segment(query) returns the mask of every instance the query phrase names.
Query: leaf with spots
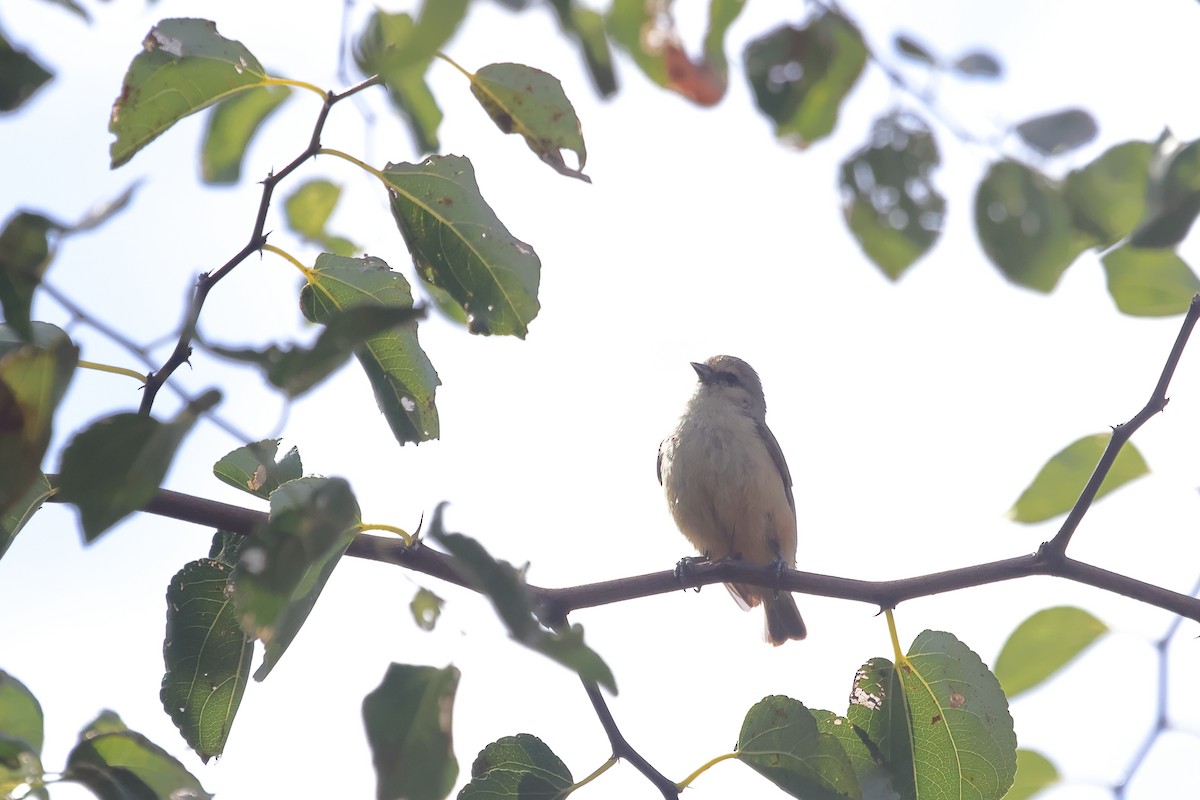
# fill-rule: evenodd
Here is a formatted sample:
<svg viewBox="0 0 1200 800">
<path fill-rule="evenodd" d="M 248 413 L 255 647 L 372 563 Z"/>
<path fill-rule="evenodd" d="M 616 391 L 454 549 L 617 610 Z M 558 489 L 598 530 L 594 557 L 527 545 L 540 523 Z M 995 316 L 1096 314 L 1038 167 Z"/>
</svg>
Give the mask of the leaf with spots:
<svg viewBox="0 0 1200 800">
<path fill-rule="evenodd" d="M 1016 738 L 1008 704 L 997 680 L 976 654 L 950 633 L 925 631 L 916 638 L 897 668 L 885 658 L 874 658 L 860 669 L 855 679 L 847 719 L 863 731 L 891 769 L 895 788 L 902 797 L 969 797 L 975 800 L 1000 800 L 1012 784 L 1016 770 Z"/>
<path fill-rule="evenodd" d="M 506 797 L 522 800 L 550 800 L 561 797 L 574 783 L 570 770 L 552 750 L 538 738 L 528 733 L 504 737 L 487 745 L 476 758 L 471 767 L 472 780 L 461 791 L 458 800 L 489 800 Z"/>
<path fill-rule="evenodd" d="M 534 153 L 560 174 L 592 182 L 582 171 L 586 161 L 586 150 L 579 120 L 558 79 L 543 71 L 520 64 L 502 63 L 487 65 L 471 76 L 471 92 L 502 132 L 520 134 Z M 563 148 L 572 151 L 578 158 L 578 169 L 567 167 L 562 155 Z"/>
<path fill-rule="evenodd" d="M 251 88 L 270 85 L 272 81 L 254 55 L 238 41 L 226 39 L 218 34 L 215 23 L 202 19 L 166 19 L 153 26 L 143 41 L 143 51 L 134 58 L 125 76 L 121 92 L 112 107 L 109 129 L 116 137 L 110 148 L 111 165 L 114 169 L 128 162 L 137 152 L 180 120 L 219 101 Z"/>
<path fill-rule="evenodd" d="M 816 800 L 859 800 L 863 797 L 856 772 L 844 747 L 837 737 L 820 729 L 813 713 L 800 702 L 784 696 L 769 696 L 753 706 L 745 717 L 738 739 L 737 754 L 739 759 L 794 797 Z"/>
<path fill-rule="evenodd" d="M 303 467 L 297 448 L 293 447 L 280 460 L 276 457 L 281 439 L 267 439 L 241 447 L 225 455 L 213 466 L 214 475 L 222 482 L 266 500 L 283 483 L 303 477 Z"/>
<path fill-rule="evenodd" d="M 436 371 L 418 342 L 416 320 L 370 337 L 353 351 L 370 380 L 379 408 L 400 444 L 437 439 L 440 431 L 434 391 L 440 382 Z M 383 260 L 372 257 L 357 259 L 322 253 L 307 274 L 308 282 L 301 292 L 301 311 L 309 321 L 325 323 L 347 309 L 368 306 L 411 309 L 413 302 L 410 286 L 402 275 L 391 270 Z"/>
<path fill-rule="evenodd" d="M 271 496 L 271 511 L 267 525 L 248 536 L 232 576 L 232 596 L 238 620 L 246 635 L 260 639 L 264 646 L 264 661 L 252 677 L 260 682 L 268 675 L 299 631 L 341 557 L 356 535 L 360 521 L 358 506 L 348 483 L 342 479 L 309 477 L 284 483 Z"/>
<path fill-rule="evenodd" d="M 470 160 L 462 156 L 434 156 L 418 164 L 388 164 L 383 174 L 390 195 L 392 212 L 423 280 L 447 292 L 468 314 L 468 328 L 472 333 L 526 336 L 529 324 L 541 308 L 537 297 L 541 265 L 535 250 L 512 235 L 481 196 Z"/>
<path fill-rule="evenodd" d="M 167 627 L 163 650 L 166 669 L 159 696 L 164 708 L 186 741 L 205 762 L 222 753 L 248 681 L 254 641 L 243 633 L 235 613 L 233 600 L 227 589 L 231 567 L 216 560 L 202 559 L 189 563 L 172 578 L 167 590 Z"/>
</svg>

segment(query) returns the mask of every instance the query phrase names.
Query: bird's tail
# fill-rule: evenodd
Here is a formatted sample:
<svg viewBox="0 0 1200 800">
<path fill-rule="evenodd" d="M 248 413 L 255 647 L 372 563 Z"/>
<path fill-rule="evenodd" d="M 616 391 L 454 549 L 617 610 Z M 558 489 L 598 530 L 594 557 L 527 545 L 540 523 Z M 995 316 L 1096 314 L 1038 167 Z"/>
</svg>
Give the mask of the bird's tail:
<svg viewBox="0 0 1200 800">
<path fill-rule="evenodd" d="M 776 593 L 764 592 L 763 602 L 766 623 L 765 630 L 765 637 L 768 642 L 776 646 L 780 645 L 789 640 L 800 640 L 806 638 L 806 628 L 793 597 L 789 592 L 781 591 Z"/>
</svg>

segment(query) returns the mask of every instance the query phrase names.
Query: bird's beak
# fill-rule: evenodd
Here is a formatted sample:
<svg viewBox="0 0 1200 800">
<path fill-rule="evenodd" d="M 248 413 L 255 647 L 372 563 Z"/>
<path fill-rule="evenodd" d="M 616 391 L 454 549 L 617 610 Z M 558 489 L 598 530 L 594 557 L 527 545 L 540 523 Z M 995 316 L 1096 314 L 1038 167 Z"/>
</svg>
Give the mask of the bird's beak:
<svg viewBox="0 0 1200 800">
<path fill-rule="evenodd" d="M 695 371 L 701 383 L 708 383 L 713 375 L 714 371 L 713 368 L 703 363 L 695 362 L 691 362 L 691 366 Z"/>
</svg>

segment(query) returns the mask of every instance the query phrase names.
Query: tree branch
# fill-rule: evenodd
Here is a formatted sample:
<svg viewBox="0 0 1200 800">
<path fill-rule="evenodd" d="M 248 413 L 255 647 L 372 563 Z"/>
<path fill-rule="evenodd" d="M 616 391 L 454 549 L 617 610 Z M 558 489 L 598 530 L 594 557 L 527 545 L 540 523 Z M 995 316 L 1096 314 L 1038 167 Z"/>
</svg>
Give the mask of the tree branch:
<svg viewBox="0 0 1200 800">
<path fill-rule="evenodd" d="M 378 76 L 374 76 L 340 93 L 328 92 L 319 114 L 309 143 L 305 150 L 278 173 L 271 174 L 262 181 L 263 191 L 254 226 L 248 242 L 217 271 L 203 274 L 198 278 L 181 326 L 176 346 L 160 368 L 148 374 L 139 411 L 143 415 L 149 414 L 159 390 L 179 366 L 186 363 L 192 352 L 191 344 L 203 305 L 209 292 L 221 279 L 267 242 L 266 219 L 275 187 L 320 150 L 320 137 L 332 106 L 338 102 L 380 82 Z"/>
<path fill-rule="evenodd" d="M 613 750 L 613 755 L 627 761 L 646 777 L 662 794 L 666 800 L 677 800 L 679 796 L 679 789 L 676 784 L 657 770 L 629 744 L 620 731 L 597 685 L 591 682 L 583 681 L 584 687 Z"/>
</svg>

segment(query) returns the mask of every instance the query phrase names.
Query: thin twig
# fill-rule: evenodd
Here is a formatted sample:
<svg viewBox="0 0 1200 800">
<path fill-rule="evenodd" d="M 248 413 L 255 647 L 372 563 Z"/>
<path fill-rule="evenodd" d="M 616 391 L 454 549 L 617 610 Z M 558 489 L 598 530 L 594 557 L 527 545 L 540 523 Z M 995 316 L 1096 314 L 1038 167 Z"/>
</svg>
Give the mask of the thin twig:
<svg viewBox="0 0 1200 800">
<path fill-rule="evenodd" d="M 1112 467 L 1121 448 L 1142 425 L 1152 417 L 1163 410 L 1168 403 L 1167 390 L 1192 331 L 1200 317 L 1200 294 L 1196 294 L 1192 300 L 1174 344 L 1165 364 L 1158 382 L 1145 406 L 1126 423 L 1115 427 L 1109 443 L 1088 482 L 1054 538 L 1043 546 L 1039 554 L 1046 559 L 1064 558 L 1067 546 L 1076 529 L 1093 502 L 1100 488 Z"/>
<path fill-rule="evenodd" d="M 329 113 L 334 104 L 380 82 L 378 76 L 374 76 L 340 93 L 329 92 L 318 115 L 308 147 L 280 171 L 272 174 L 262 181 L 263 191 L 254 226 L 248 242 L 217 271 L 203 274 L 198 278 L 188 305 L 175 347 L 162 366 L 148 375 L 139 411 L 143 415 L 149 415 L 159 389 L 166 383 L 172 373 L 190 357 L 197 323 L 207 295 L 218 282 L 253 253 L 261 249 L 267 240 L 266 219 L 275 187 L 285 178 L 320 151 L 320 138 Z"/>
<path fill-rule="evenodd" d="M 666 800 L 678 800 L 679 790 L 675 783 L 658 771 L 629 744 L 619 729 L 598 686 L 594 683 L 584 680 L 583 685 L 613 750 L 613 755 L 627 761 L 647 778 L 662 794 Z"/>
</svg>

